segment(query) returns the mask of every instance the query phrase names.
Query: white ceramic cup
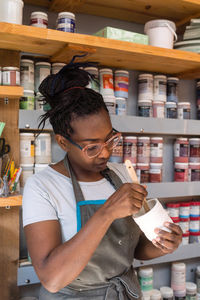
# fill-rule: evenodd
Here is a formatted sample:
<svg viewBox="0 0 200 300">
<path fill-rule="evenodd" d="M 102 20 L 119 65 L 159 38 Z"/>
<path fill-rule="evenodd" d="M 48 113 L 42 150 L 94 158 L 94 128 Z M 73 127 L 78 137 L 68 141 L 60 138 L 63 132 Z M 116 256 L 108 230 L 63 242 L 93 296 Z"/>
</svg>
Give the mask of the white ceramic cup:
<svg viewBox="0 0 200 300">
<path fill-rule="evenodd" d="M 159 199 L 152 199 L 148 200 L 148 205 L 150 209 L 146 214 L 142 208 L 140 212 L 133 216 L 133 219 L 144 233 L 149 240 L 151 241 L 157 237 L 157 234 L 154 232 L 155 228 L 160 228 L 166 231 L 170 232 L 170 230 L 164 226 L 164 222 L 169 222 L 173 223 L 172 219 L 171 219 L 166 211 L 158 200 Z"/>
</svg>

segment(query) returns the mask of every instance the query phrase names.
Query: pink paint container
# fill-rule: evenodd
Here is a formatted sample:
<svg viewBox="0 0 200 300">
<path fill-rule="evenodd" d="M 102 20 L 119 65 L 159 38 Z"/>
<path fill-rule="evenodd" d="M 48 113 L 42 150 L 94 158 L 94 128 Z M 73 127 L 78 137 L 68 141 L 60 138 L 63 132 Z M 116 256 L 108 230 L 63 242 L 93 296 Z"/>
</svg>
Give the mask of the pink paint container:
<svg viewBox="0 0 200 300">
<path fill-rule="evenodd" d="M 184 163 L 188 163 L 189 155 L 189 143 L 187 138 L 177 138 L 174 144 L 174 161 L 177 162 Z"/>
<path fill-rule="evenodd" d="M 136 172 L 138 180 L 141 183 L 145 183 L 149 182 L 149 164 L 139 163 L 137 163 L 136 166 Z"/>
<path fill-rule="evenodd" d="M 162 163 L 163 161 L 163 138 L 161 137 L 152 137 L 150 140 L 150 162 L 153 163 Z"/>
<path fill-rule="evenodd" d="M 179 162 L 175 163 L 174 170 L 174 181 L 177 182 L 187 182 L 188 180 L 188 163 L 177 163 Z"/>
<path fill-rule="evenodd" d="M 200 181 L 200 163 L 189 163 L 188 179 L 188 181 Z"/>
<path fill-rule="evenodd" d="M 125 136 L 123 139 L 123 155 L 124 163 L 126 159 L 129 159 L 132 163 L 136 163 L 137 161 L 137 137 L 135 136 Z"/>
<path fill-rule="evenodd" d="M 193 138 L 189 139 L 189 162 L 191 162 L 200 163 L 200 138 Z"/>
<path fill-rule="evenodd" d="M 153 101 L 153 117 L 156 118 L 164 118 L 165 116 L 165 102 L 157 101 Z"/>
<path fill-rule="evenodd" d="M 138 137 L 137 148 L 137 163 L 142 163 L 149 164 L 150 160 L 150 137 Z"/>
<path fill-rule="evenodd" d="M 149 176 L 149 182 L 154 183 L 162 182 L 162 168 L 163 164 L 161 163 L 150 163 Z"/>
</svg>

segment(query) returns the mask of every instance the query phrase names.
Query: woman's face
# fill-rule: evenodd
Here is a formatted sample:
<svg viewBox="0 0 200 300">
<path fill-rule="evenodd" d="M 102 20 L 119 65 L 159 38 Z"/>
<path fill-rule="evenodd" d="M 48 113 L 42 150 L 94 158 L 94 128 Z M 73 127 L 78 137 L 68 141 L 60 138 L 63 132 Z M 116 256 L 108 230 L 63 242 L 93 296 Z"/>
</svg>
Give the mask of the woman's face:
<svg viewBox="0 0 200 300">
<path fill-rule="evenodd" d="M 112 126 L 109 115 L 104 109 L 103 109 L 96 114 L 80 117 L 76 119 L 71 122 L 71 126 L 73 129 L 74 133 L 70 135 L 70 138 L 76 143 L 82 147 L 84 147 L 90 144 L 99 143 L 103 143 L 112 137 L 113 133 Z M 99 172 L 105 169 L 108 160 L 112 152 L 105 147 L 104 147 L 99 155 L 93 158 L 89 158 L 86 153 L 82 151 L 77 147 L 66 140 L 67 146 L 68 157 L 70 158 L 71 163 L 74 163 L 81 168 L 88 171 L 95 172 Z"/>
</svg>

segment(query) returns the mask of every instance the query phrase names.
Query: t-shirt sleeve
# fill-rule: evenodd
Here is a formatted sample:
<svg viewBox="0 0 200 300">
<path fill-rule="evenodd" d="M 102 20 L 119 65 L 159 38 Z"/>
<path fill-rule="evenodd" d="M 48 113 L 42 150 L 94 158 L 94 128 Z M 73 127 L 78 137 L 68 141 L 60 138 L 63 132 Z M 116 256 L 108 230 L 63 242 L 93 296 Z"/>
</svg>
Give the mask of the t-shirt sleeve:
<svg viewBox="0 0 200 300">
<path fill-rule="evenodd" d="M 45 192 L 42 188 L 42 183 L 38 182 L 34 175 L 28 179 L 26 183 L 24 188 L 22 204 L 23 216 L 23 226 L 33 223 L 48 220 L 56 220 L 58 219 L 57 214 L 55 208 L 51 202 L 48 193 Z"/>
</svg>

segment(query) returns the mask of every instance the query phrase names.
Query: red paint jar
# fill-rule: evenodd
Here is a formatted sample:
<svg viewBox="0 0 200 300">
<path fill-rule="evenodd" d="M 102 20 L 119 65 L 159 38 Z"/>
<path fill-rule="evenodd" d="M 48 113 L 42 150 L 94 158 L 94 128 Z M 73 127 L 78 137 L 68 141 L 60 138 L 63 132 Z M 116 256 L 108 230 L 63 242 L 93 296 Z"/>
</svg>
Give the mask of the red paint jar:
<svg viewBox="0 0 200 300">
<path fill-rule="evenodd" d="M 162 181 L 162 168 L 163 164 L 161 163 L 150 163 L 149 178 L 149 182 L 153 183 L 157 183 Z"/>
<path fill-rule="evenodd" d="M 178 203 L 168 203 L 166 204 L 168 213 L 170 217 L 174 219 L 175 218 L 177 218 L 179 221 L 179 210 L 180 204 Z"/>
<path fill-rule="evenodd" d="M 163 161 L 163 138 L 161 137 L 152 137 L 150 140 L 150 162 L 153 163 L 162 163 Z"/>
<path fill-rule="evenodd" d="M 189 143 L 187 138 L 177 138 L 174 144 L 174 161 L 177 162 L 188 163 L 189 155 Z"/>
<path fill-rule="evenodd" d="M 149 164 L 139 163 L 137 163 L 136 168 L 136 172 L 138 180 L 141 183 L 145 183 L 149 182 Z"/>
<path fill-rule="evenodd" d="M 175 163 L 174 170 L 174 181 L 177 182 L 187 182 L 188 180 L 188 163 L 177 163 L 179 162 Z"/>
<path fill-rule="evenodd" d="M 127 136 L 123 138 L 123 157 L 124 163 L 126 159 L 129 159 L 132 163 L 136 163 L 137 161 L 137 137 L 133 136 Z"/>
<path fill-rule="evenodd" d="M 187 233 L 189 233 L 189 218 L 180 218 L 179 225 L 181 228 L 184 234 Z"/>
<path fill-rule="evenodd" d="M 137 148 L 137 163 L 140 163 L 149 164 L 150 160 L 150 137 L 138 137 Z"/>
<path fill-rule="evenodd" d="M 191 162 L 200 163 L 200 138 L 193 138 L 189 139 L 189 162 Z"/>
<path fill-rule="evenodd" d="M 200 181 L 200 163 L 189 163 L 188 179 L 188 181 Z"/>
</svg>

